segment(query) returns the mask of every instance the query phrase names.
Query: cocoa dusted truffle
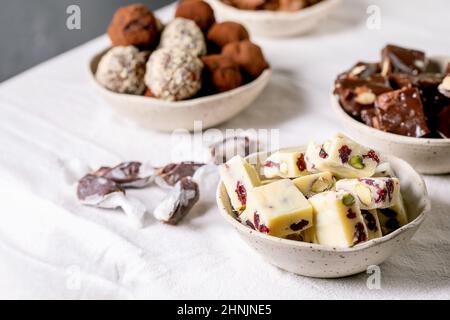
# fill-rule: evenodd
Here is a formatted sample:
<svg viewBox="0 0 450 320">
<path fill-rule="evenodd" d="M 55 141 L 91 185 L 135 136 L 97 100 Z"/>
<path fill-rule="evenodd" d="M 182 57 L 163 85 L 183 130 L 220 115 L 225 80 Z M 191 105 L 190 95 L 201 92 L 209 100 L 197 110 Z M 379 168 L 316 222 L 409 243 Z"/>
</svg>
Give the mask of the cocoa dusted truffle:
<svg viewBox="0 0 450 320">
<path fill-rule="evenodd" d="M 175 16 L 192 20 L 198 25 L 203 32 L 207 32 L 210 27 L 215 23 L 215 19 L 214 12 L 210 5 L 204 1 L 198 0 L 186 0 L 181 2 L 178 6 L 176 10 Z"/>
<path fill-rule="evenodd" d="M 196 56 L 201 56 L 206 54 L 206 43 L 202 32 L 195 22 L 191 20 L 183 18 L 176 18 L 166 26 L 161 35 L 160 46 L 162 48 L 175 48 Z"/>
<path fill-rule="evenodd" d="M 98 65 L 96 73 L 96 78 L 99 83 L 106 88 L 114 92 L 141 95 L 145 90 L 145 85 L 143 81 L 146 65 L 146 61 L 148 56 L 148 52 L 140 52 L 135 46 L 118 46 L 111 49 L 102 57 Z"/>
<path fill-rule="evenodd" d="M 147 67 L 145 77 L 145 83 L 155 97 L 170 101 L 174 101 L 186 99 L 195 95 L 201 89 L 201 75 L 203 67 L 202 61 L 196 56 L 188 52 L 173 48 L 161 48 L 153 53 L 147 63 Z"/>
<path fill-rule="evenodd" d="M 242 77 L 240 72 L 239 65 L 229 58 L 223 55 L 215 54 L 213 55 L 205 56 L 201 59 L 204 64 L 204 82 L 209 86 L 211 86 L 214 91 L 223 92 L 239 87 L 242 83 Z"/>
<path fill-rule="evenodd" d="M 159 33 L 157 21 L 152 12 L 143 4 L 132 4 L 118 9 L 114 15 L 112 20 L 108 28 L 108 34 L 111 40 L 113 46 L 125 46 L 132 45 L 146 48 L 154 46 L 158 38 Z"/>
<path fill-rule="evenodd" d="M 222 53 L 223 55 L 228 57 L 239 65 L 242 70 L 246 72 L 249 76 L 253 78 L 257 78 L 265 69 L 269 68 L 269 66 L 265 59 L 262 51 L 260 47 L 248 40 L 237 42 L 233 42 L 228 44 L 223 48 Z"/>
<path fill-rule="evenodd" d="M 207 35 L 207 40 L 216 47 L 220 49 L 229 43 L 241 41 L 249 39 L 249 34 L 245 27 L 238 23 L 229 21 L 219 23 L 215 23 L 210 29 Z"/>
</svg>

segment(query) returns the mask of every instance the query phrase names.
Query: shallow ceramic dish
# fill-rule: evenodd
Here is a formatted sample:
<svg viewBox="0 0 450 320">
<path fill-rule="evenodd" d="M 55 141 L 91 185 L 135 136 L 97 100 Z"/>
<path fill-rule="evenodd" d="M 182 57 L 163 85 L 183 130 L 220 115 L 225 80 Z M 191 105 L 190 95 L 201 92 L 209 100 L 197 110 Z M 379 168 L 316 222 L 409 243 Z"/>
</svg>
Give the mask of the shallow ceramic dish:
<svg viewBox="0 0 450 320">
<path fill-rule="evenodd" d="M 420 138 L 410 137 L 389 133 L 375 129 L 356 120 L 347 114 L 342 108 L 337 97 L 333 94 L 331 97 L 331 104 L 335 112 L 341 120 L 348 134 L 354 139 L 360 143 L 371 147 L 384 153 L 395 155 L 407 161 L 419 172 L 425 174 L 439 174 L 450 173 L 450 139 L 426 138 Z M 432 57 L 431 59 L 439 64 L 442 69 L 450 62 L 450 57 Z"/>
<path fill-rule="evenodd" d="M 219 0 L 207 0 L 211 5 L 216 13 L 222 21 L 229 20 L 241 23 L 249 30 L 252 35 L 267 37 L 288 37 L 306 33 L 317 27 L 341 2 L 341 0 L 326 0 L 310 7 L 294 12 L 287 12 L 263 10 L 242 10 L 225 4 Z"/>
<path fill-rule="evenodd" d="M 244 240 L 266 260 L 274 265 L 286 270 L 300 275 L 323 278 L 335 278 L 347 276 L 366 271 L 368 266 L 380 264 L 398 250 L 405 247 L 417 230 L 430 210 L 430 202 L 427 195 L 426 185 L 419 174 L 406 162 L 394 156 L 383 156 L 386 160 L 390 162 L 401 182 L 401 190 L 408 213 L 409 223 L 386 236 L 357 245 L 352 248 L 338 248 L 278 238 L 255 231 L 239 223 L 234 217 L 226 190 L 222 182 L 219 183 L 216 195 L 216 199 L 220 212 L 227 222 L 233 226 Z M 260 153 L 251 155 L 247 158 L 250 163 L 259 165 L 258 161 L 262 161 L 270 154 Z M 288 148 L 304 152 L 307 147 L 299 147 L 295 148 Z"/>
<path fill-rule="evenodd" d="M 180 128 L 192 131 L 194 128 L 194 121 L 202 121 L 202 128 L 207 128 L 217 125 L 230 119 L 242 111 L 247 107 L 256 99 L 266 86 L 270 79 L 271 73 L 270 69 L 265 70 L 258 78 L 249 83 L 232 90 L 222 93 L 186 100 L 174 102 L 165 101 L 158 99 L 142 96 L 116 93 L 106 89 L 97 82 L 95 78 L 95 74 L 99 62 L 102 56 L 106 53 L 108 48 L 92 58 L 89 64 L 89 75 L 91 82 L 95 88 L 100 94 L 114 109 L 119 114 L 124 117 L 132 120 L 141 126 L 146 128 L 169 132 Z"/>
</svg>

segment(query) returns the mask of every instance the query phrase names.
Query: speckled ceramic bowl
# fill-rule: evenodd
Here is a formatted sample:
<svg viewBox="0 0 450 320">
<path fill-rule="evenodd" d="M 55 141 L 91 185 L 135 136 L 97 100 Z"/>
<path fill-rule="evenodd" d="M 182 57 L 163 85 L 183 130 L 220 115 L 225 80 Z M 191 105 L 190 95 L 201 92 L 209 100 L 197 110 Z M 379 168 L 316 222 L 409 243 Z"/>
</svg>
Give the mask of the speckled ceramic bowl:
<svg viewBox="0 0 450 320">
<path fill-rule="evenodd" d="M 217 16 L 223 21 L 228 20 L 235 21 L 245 25 L 252 35 L 267 37 L 275 37 L 273 38 L 295 36 L 309 32 L 318 26 L 341 2 L 341 0 L 326 0 L 310 7 L 294 12 L 289 12 L 262 10 L 242 10 L 225 4 L 219 0 L 207 0 L 214 9 Z"/>
<path fill-rule="evenodd" d="M 233 216 L 230 201 L 222 181 L 218 186 L 216 198 L 220 212 L 227 222 L 231 224 L 248 244 L 269 262 L 283 269 L 300 275 L 323 278 L 334 278 L 343 277 L 366 271 L 368 266 L 380 264 L 399 249 L 404 248 L 420 226 L 430 209 L 430 205 L 425 184 L 421 177 L 408 163 L 394 156 L 385 156 L 392 166 L 401 182 L 401 187 L 408 213 L 409 223 L 390 234 L 355 246 L 351 248 L 338 248 L 283 239 L 264 234 L 253 230 L 239 223 Z M 260 153 L 249 156 L 247 160 L 257 164 L 266 158 L 268 154 Z M 299 147 L 295 150 L 305 151 L 305 147 Z"/>
<path fill-rule="evenodd" d="M 232 118 L 249 106 L 259 95 L 269 82 L 271 74 L 271 70 L 267 69 L 256 79 L 249 83 L 232 90 L 226 92 L 203 97 L 195 98 L 181 101 L 171 102 L 149 97 L 116 93 L 106 89 L 96 81 L 95 76 L 98 64 L 102 56 L 106 53 L 108 48 L 92 58 L 89 64 L 89 77 L 94 87 L 97 91 L 119 115 L 130 119 L 139 125 L 146 128 L 169 132 L 178 129 L 184 129 L 192 131 L 194 128 L 194 121 L 202 121 L 202 127 L 203 129 L 215 126 Z"/>
<path fill-rule="evenodd" d="M 337 97 L 333 94 L 331 97 L 331 104 L 333 109 L 343 123 L 344 130 L 354 139 L 360 143 L 368 146 L 387 154 L 392 154 L 402 158 L 409 162 L 418 172 L 425 174 L 439 174 L 450 173 L 450 139 L 444 139 L 432 138 L 434 139 L 409 137 L 390 133 L 375 129 L 356 120 L 347 114 L 342 108 Z M 450 63 L 450 57 L 432 57 L 431 59 L 439 64 L 443 70 L 449 61 Z"/>
</svg>

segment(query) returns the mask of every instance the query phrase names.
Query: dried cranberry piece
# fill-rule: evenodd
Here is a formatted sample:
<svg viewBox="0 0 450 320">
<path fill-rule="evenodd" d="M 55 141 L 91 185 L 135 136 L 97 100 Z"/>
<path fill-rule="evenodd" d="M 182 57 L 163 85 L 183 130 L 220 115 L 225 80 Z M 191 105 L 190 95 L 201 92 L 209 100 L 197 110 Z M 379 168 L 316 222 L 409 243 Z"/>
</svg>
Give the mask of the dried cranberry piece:
<svg viewBox="0 0 450 320">
<path fill-rule="evenodd" d="M 265 233 L 269 233 L 269 229 L 268 227 L 264 225 L 260 225 L 259 230 L 260 232 Z"/>
<path fill-rule="evenodd" d="M 363 158 L 369 158 L 373 160 L 379 164 L 380 162 L 380 160 L 377 154 L 374 150 L 370 150 L 366 155 L 363 155 Z"/>
<path fill-rule="evenodd" d="M 260 223 L 260 219 L 259 215 L 255 210 L 254 215 L 254 223 L 256 228 L 259 229 Z"/>
<path fill-rule="evenodd" d="M 375 186 L 375 181 L 373 179 L 361 178 L 357 180 L 359 180 L 359 181 L 371 186 Z"/>
<path fill-rule="evenodd" d="M 392 201 L 392 199 L 394 188 L 394 184 L 392 180 L 390 179 L 386 181 L 386 186 L 387 194 L 389 198 L 389 201 Z"/>
<path fill-rule="evenodd" d="M 322 147 L 319 152 L 319 156 L 324 159 L 328 157 L 328 154 Z"/>
<path fill-rule="evenodd" d="M 236 190 L 235 191 L 238 197 L 238 198 L 242 205 L 245 205 L 246 203 L 247 195 L 246 190 L 242 183 L 238 181 L 236 186 Z"/>
<path fill-rule="evenodd" d="M 248 226 L 254 230 L 256 230 L 255 227 L 251 221 L 247 220 L 245 221 L 247 222 L 245 222 L 247 226 Z"/>
<path fill-rule="evenodd" d="M 302 219 L 300 222 L 291 224 L 290 227 L 291 230 L 296 231 L 302 230 L 303 228 L 309 224 L 309 221 Z"/>
<path fill-rule="evenodd" d="M 306 169 L 306 163 L 304 158 L 304 154 L 302 153 L 301 153 L 298 159 L 296 164 L 297 166 L 300 171 L 305 171 Z"/>
<path fill-rule="evenodd" d="M 362 215 L 363 215 L 365 220 L 366 220 L 366 225 L 369 230 L 373 231 L 377 231 L 378 228 L 377 227 L 376 220 L 372 213 L 369 212 L 369 211 L 363 210 L 365 211 L 361 211 Z"/>
<path fill-rule="evenodd" d="M 342 162 L 343 163 L 347 163 L 349 159 L 349 157 L 352 151 L 347 145 L 343 145 L 338 151 L 339 152 L 339 156 Z"/>
<path fill-rule="evenodd" d="M 354 244 L 357 244 L 362 242 L 367 241 L 367 234 L 365 231 L 364 226 L 362 222 L 358 222 L 355 226 L 354 240 Z"/>
<path fill-rule="evenodd" d="M 347 213 L 346 217 L 347 215 L 347 218 L 352 219 L 356 218 L 356 214 L 351 208 L 349 209 L 348 209 Z"/>
<path fill-rule="evenodd" d="M 388 194 L 388 191 L 386 189 L 382 188 L 377 188 L 377 196 L 379 196 L 375 200 L 376 203 L 384 202 L 385 201 Z"/>
<path fill-rule="evenodd" d="M 279 168 L 279 163 L 274 162 L 269 160 L 270 161 L 265 161 L 264 166 L 264 167 L 275 168 Z"/>
</svg>

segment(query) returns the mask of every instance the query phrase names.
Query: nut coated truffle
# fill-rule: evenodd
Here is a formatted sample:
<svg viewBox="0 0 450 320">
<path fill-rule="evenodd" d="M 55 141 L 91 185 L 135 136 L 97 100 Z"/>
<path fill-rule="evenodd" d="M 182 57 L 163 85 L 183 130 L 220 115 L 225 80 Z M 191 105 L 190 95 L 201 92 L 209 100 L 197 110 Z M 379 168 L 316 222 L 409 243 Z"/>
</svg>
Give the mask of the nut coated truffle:
<svg viewBox="0 0 450 320">
<path fill-rule="evenodd" d="M 239 65 L 241 69 L 247 73 L 253 79 L 258 77 L 263 71 L 269 67 L 269 66 L 265 59 L 262 51 L 260 47 L 247 40 L 239 42 L 233 42 L 226 45 L 222 50 L 222 54 L 230 58 Z"/>
<path fill-rule="evenodd" d="M 165 100 L 172 101 L 176 101 L 186 99 L 195 95 L 201 89 L 201 75 L 203 68 L 203 63 L 197 56 L 181 50 L 173 48 L 161 48 L 153 53 L 147 63 L 147 68 L 145 76 L 145 83 L 155 97 Z"/>
<path fill-rule="evenodd" d="M 112 20 L 108 28 L 108 34 L 111 40 L 113 46 L 125 46 L 132 45 L 146 48 L 154 46 L 158 38 L 159 33 L 156 19 L 152 12 L 143 4 L 132 4 L 118 9 L 114 15 Z"/>
<path fill-rule="evenodd" d="M 175 16 L 192 20 L 198 25 L 203 32 L 205 32 L 215 23 L 215 19 L 214 12 L 210 5 L 204 1 L 198 0 L 186 0 L 181 2 L 178 6 L 176 10 Z"/>
<path fill-rule="evenodd" d="M 160 43 L 160 48 L 176 48 L 180 50 L 185 51 L 195 56 L 201 56 L 206 54 L 206 43 L 202 32 L 194 21 L 183 18 L 175 18 L 172 22 L 167 25 L 162 33 Z"/>
<path fill-rule="evenodd" d="M 145 74 L 146 62 L 148 56 L 148 52 L 140 52 L 135 46 L 118 46 L 111 49 L 100 59 L 96 73 L 96 78 L 99 83 L 106 88 L 114 92 L 141 95 L 145 90 L 145 86 L 143 79 Z"/>
<path fill-rule="evenodd" d="M 225 21 L 227 22 L 217 23 L 212 26 L 207 35 L 207 40 L 215 46 L 219 48 L 224 47 L 228 43 L 241 41 L 249 39 L 249 35 L 245 27 L 238 23 L 229 21 Z"/>
<path fill-rule="evenodd" d="M 229 58 L 225 56 L 217 54 L 205 56 L 201 59 L 204 64 L 204 69 L 203 73 L 204 77 L 204 83 L 209 87 L 215 91 L 219 92 L 223 92 L 239 87 L 242 83 L 242 79 L 239 67 L 236 63 Z"/>
</svg>

